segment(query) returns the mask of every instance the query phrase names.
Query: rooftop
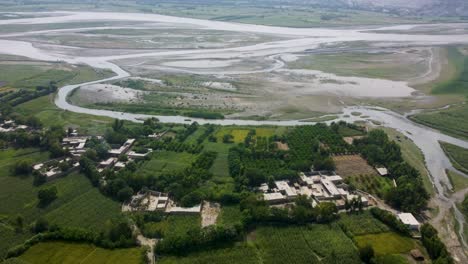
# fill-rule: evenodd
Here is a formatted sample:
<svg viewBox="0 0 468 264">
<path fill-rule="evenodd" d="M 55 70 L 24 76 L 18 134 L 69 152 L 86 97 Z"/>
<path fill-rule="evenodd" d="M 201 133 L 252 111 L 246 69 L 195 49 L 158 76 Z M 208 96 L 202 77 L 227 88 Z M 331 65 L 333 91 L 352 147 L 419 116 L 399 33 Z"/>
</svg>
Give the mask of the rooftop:
<svg viewBox="0 0 468 264">
<path fill-rule="evenodd" d="M 397 216 L 403 224 L 413 226 L 418 226 L 420 225 L 416 218 L 410 213 L 398 213 Z"/>
</svg>

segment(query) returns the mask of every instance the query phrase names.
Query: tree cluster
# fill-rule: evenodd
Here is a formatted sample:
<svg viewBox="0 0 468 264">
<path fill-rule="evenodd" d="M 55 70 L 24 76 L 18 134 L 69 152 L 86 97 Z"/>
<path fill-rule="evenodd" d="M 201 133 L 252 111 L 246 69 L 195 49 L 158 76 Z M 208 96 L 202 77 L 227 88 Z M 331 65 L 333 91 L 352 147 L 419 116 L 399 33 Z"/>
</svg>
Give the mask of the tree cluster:
<svg viewBox="0 0 468 264">
<path fill-rule="evenodd" d="M 427 223 L 422 225 L 420 230 L 421 234 L 421 239 L 423 244 L 434 263 L 441 264 L 449 264 L 453 263 L 453 259 L 448 252 L 446 247 L 444 243 L 439 239 L 437 230 L 429 224 Z"/>
<path fill-rule="evenodd" d="M 396 180 L 397 187 L 389 190 L 384 196 L 387 203 L 401 210 L 411 212 L 418 212 L 426 207 L 429 196 L 424 187 L 420 173 L 414 168 L 405 162 L 403 160 L 400 148 L 395 142 L 390 141 L 386 133 L 381 130 L 372 130 L 366 137 L 354 141 L 353 143 L 370 164 L 376 166 L 384 166 L 388 168 L 390 175 Z"/>
</svg>

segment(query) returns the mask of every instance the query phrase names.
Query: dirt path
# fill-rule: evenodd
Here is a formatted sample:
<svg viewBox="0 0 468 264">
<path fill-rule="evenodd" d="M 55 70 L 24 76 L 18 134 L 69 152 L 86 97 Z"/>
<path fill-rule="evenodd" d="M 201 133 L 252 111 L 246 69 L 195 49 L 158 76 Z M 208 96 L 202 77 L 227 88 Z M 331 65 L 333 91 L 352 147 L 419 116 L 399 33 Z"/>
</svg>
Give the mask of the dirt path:
<svg viewBox="0 0 468 264">
<path fill-rule="evenodd" d="M 449 251 L 452 255 L 456 262 L 461 263 L 468 263 L 468 252 L 465 247 L 466 241 L 459 241 L 463 239 L 463 235 L 459 236 L 455 227 L 455 222 L 453 222 L 458 220 L 454 218 L 452 209 L 455 209 L 455 213 L 459 213 L 458 209 L 454 208 L 455 205 L 463 200 L 466 193 L 468 193 L 468 188 L 466 188 L 450 195 L 448 199 L 439 196 L 435 197 L 431 200 L 431 204 L 438 208 L 439 210 L 438 214 L 430 220 L 430 223 L 439 231 L 439 235 L 446 245 Z"/>
<path fill-rule="evenodd" d="M 145 237 L 141 232 L 137 225 L 133 223 L 132 227 L 134 234 L 138 234 L 136 238 L 137 242 L 140 246 L 146 246 L 150 249 L 147 252 L 147 259 L 150 260 L 149 264 L 154 264 L 156 263 L 155 259 L 154 248 L 158 240 Z"/>
<path fill-rule="evenodd" d="M 202 227 L 204 227 L 216 224 L 216 221 L 218 216 L 220 212 L 220 204 L 205 201 L 203 204 L 201 215 L 202 219 Z"/>
</svg>

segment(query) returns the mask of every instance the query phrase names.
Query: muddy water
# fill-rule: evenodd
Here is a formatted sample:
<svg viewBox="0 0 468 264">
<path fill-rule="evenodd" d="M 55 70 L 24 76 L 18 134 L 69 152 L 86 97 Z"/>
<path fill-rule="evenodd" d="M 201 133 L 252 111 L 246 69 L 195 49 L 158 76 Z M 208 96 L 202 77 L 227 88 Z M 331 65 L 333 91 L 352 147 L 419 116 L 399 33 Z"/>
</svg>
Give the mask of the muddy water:
<svg viewBox="0 0 468 264">
<path fill-rule="evenodd" d="M 4 53 L 23 56 L 38 60 L 57 61 L 64 61 L 70 63 L 84 63 L 97 68 L 107 68 L 115 72 L 116 76 L 97 81 L 67 86 L 60 88 L 55 102 L 58 107 L 69 111 L 129 120 L 138 122 L 153 116 L 104 110 L 90 109 L 69 104 L 66 99 L 68 94 L 79 86 L 98 83 L 131 76 L 111 61 L 124 59 L 153 57 L 162 58 L 174 58 L 179 61 L 187 60 L 230 59 L 277 56 L 314 49 L 323 44 L 354 41 L 381 42 L 399 42 L 409 44 L 438 45 L 443 44 L 468 43 L 468 35 L 421 35 L 387 34 L 372 33 L 361 30 L 307 29 L 298 29 L 231 23 L 185 18 L 172 17 L 149 14 L 94 13 L 84 12 L 54 12 L 52 17 L 41 17 L 22 19 L 0 20 L 0 25 L 13 24 L 60 23 L 78 21 L 102 21 L 117 20 L 171 23 L 190 27 L 217 30 L 247 32 L 293 36 L 294 39 L 252 45 L 243 47 L 199 50 L 182 50 L 108 56 L 86 57 L 74 56 L 61 52 L 38 49 L 28 42 L 0 39 L 0 53 Z M 349 122 L 365 120 L 360 117 L 353 116 L 351 112 L 359 112 L 373 120 L 381 122 L 384 126 L 393 128 L 407 135 L 421 150 L 423 154 L 439 199 L 450 206 L 454 205 L 445 194 L 444 188 L 451 185 L 444 170 L 453 167 L 438 143 L 439 140 L 463 147 L 468 148 L 468 142 L 445 135 L 439 132 L 412 122 L 405 117 L 387 110 L 368 107 L 356 106 L 344 108 L 343 113 L 335 121 L 343 120 Z M 181 116 L 155 116 L 162 122 L 179 123 L 189 123 L 196 121 L 202 124 L 209 123 L 221 125 L 263 125 L 294 126 L 314 123 L 299 120 L 275 121 L 236 120 L 232 119 L 216 120 L 191 119 Z M 455 216 L 460 223 L 464 222 L 463 215 L 458 212 Z M 273 67 L 267 71 L 276 71 L 279 67 Z M 406 89 L 403 96 L 409 95 Z M 401 95 L 396 91 L 396 96 Z"/>
</svg>

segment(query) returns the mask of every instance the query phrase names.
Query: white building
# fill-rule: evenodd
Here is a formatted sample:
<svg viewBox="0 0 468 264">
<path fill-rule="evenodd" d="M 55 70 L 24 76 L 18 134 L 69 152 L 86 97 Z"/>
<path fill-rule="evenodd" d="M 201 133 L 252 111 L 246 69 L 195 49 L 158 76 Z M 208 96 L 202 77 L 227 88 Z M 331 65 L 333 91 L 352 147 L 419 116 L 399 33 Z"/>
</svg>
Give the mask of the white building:
<svg viewBox="0 0 468 264">
<path fill-rule="evenodd" d="M 384 167 L 377 167 L 376 169 L 380 176 L 387 176 L 388 174 L 388 169 Z"/>
<path fill-rule="evenodd" d="M 419 230 L 420 226 L 420 224 L 414 216 L 410 213 L 401 213 L 397 214 L 398 219 L 404 224 L 408 226 L 410 229 L 415 230 Z"/>
</svg>

